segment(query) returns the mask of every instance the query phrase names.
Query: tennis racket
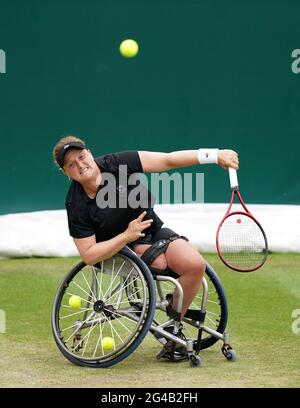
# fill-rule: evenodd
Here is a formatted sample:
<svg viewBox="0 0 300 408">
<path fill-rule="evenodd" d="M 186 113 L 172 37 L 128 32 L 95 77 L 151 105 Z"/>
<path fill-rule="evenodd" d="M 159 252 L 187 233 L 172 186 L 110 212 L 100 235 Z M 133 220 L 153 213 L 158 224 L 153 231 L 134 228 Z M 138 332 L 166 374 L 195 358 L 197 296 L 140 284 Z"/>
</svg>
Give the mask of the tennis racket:
<svg viewBox="0 0 300 408">
<path fill-rule="evenodd" d="M 216 239 L 216 245 L 219 256 L 223 263 L 230 268 L 236 271 L 243 272 L 250 272 L 258 269 L 265 263 L 268 252 L 268 247 L 266 235 L 261 225 L 249 211 L 244 202 L 239 191 L 237 173 L 235 169 L 229 167 L 229 176 L 232 193 L 228 209 L 217 230 Z M 231 211 L 231 210 L 236 195 L 244 211 Z"/>
</svg>

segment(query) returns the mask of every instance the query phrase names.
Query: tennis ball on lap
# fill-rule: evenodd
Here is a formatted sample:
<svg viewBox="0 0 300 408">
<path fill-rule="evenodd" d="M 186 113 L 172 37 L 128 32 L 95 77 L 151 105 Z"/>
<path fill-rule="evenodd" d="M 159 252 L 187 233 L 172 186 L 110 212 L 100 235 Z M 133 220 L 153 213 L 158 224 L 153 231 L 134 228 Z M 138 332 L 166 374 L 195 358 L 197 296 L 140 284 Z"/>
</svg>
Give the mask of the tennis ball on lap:
<svg viewBox="0 0 300 408">
<path fill-rule="evenodd" d="M 135 57 L 138 53 L 139 49 L 139 47 L 136 41 L 132 39 L 127 39 L 123 41 L 122 41 L 119 48 L 120 50 L 121 55 L 126 58 L 131 58 Z"/>
<path fill-rule="evenodd" d="M 81 306 L 81 300 L 80 296 L 74 295 L 72 295 L 69 299 L 69 305 L 74 309 L 79 309 Z"/>
<path fill-rule="evenodd" d="M 102 341 L 102 344 L 103 350 L 108 351 L 110 351 L 114 349 L 115 347 L 115 343 L 113 338 L 111 337 L 104 337 Z"/>
</svg>

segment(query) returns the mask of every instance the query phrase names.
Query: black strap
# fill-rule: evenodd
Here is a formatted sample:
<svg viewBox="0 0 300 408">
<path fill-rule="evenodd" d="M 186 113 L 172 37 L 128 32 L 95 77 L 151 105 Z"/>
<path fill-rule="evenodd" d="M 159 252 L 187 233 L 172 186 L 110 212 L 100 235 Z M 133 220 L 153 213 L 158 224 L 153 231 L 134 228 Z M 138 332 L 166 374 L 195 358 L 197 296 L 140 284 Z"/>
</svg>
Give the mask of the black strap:
<svg viewBox="0 0 300 408">
<path fill-rule="evenodd" d="M 187 240 L 187 238 L 183 236 L 179 236 L 177 234 L 172 236 L 167 239 L 161 239 L 152 244 L 143 254 L 141 258 L 149 267 L 155 259 L 161 254 L 166 252 L 168 245 L 173 241 L 180 238 Z"/>
<path fill-rule="evenodd" d="M 165 252 L 170 241 L 165 239 L 162 239 L 157 241 L 153 244 L 145 251 L 141 257 L 141 258 L 146 264 L 150 266 L 155 259 L 160 255 Z"/>
<path fill-rule="evenodd" d="M 149 266 L 149 268 L 151 272 L 154 279 L 156 280 L 157 276 L 166 276 L 171 277 L 177 279 L 179 278 L 179 275 L 173 271 L 171 269 L 167 268 L 163 270 L 156 268 L 151 267 L 153 266 Z"/>
<path fill-rule="evenodd" d="M 170 303 L 166 308 L 166 312 L 169 317 L 174 320 L 180 322 L 181 318 L 181 313 L 180 313 L 173 309 L 172 305 Z"/>
</svg>

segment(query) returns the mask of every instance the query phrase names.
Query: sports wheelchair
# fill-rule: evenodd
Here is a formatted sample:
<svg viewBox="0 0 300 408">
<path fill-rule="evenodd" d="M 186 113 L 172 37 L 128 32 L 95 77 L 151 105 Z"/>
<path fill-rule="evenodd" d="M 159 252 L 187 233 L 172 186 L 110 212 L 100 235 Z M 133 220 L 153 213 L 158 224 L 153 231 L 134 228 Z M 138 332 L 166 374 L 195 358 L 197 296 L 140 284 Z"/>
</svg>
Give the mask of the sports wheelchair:
<svg viewBox="0 0 300 408">
<path fill-rule="evenodd" d="M 211 266 L 207 263 L 202 285 L 184 317 L 180 320 L 183 297 L 183 291 L 177 279 L 177 275 L 169 269 L 160 271 L 150 268 L 128 247 L 124 247 L 121 251 L 109 259 L 100 262 L 91 267 L 80 261 L 64 278 L 57 291 L 54 301 L 52 313 L 52 329 L 55 341 L 59 349 L 68 360 L 77 365 L 92 367 L 108 367 L 120 362 L 133 353 L 149 332 L 163 345 L 163 350 L 158 354 L 157 359 L 167 356 L 174 361 L 184 359 L 189 361 L 191 366 L 201 366 L 199 352 L 213 345 L 219 340 L 223 341 L 222 351 L 227 360 L 234 361 L 236 356 L 228 341 L 228 335 L 225 331 L 228 315 L 228 309 L 224 289 L 217 275 Z M 171 308 L 174 286 L 179 291 L 177 310 Z M 75 307 L 69 299 L 75 296 L 77 300 Z M 109 345 L 103 342 L 104 337 L 109 339 Z"/>
</svg>

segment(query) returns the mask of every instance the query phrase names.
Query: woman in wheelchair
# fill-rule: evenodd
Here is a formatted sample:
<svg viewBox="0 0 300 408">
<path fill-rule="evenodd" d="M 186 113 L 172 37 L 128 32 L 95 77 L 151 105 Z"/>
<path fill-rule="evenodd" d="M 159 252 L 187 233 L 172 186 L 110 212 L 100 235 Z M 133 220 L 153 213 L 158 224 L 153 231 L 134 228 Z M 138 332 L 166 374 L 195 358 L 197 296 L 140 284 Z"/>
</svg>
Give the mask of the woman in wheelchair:
<svg viewBox="0 0 300 408">
<path fill-rule="evenodd" d="M 54 160 L 64 174 L 72 180 L 65 202 L 68 218 L 69 232 L 85 264 L 93 266 L 102 261 L 109 260 L 127 246 L 141 259 L 146 263 L 154 275 L 172 274 L 177 277 L 183 292 L 183 298 L 179 314 L 178 309 L 179 290 L 176 286 L 174 293 L 169 296 L 168 314 L 180 323 L 174 327 L 174 335 L 181 337 L 181 323 L 201 285 L 206 268 L 206 264 L 203 258 L 187 239 L 168 228 L 163 228 L 163 223 L 153 209 L 153 198 L 150 192 L 133 178 L 136 173 L 160 172 L 193 165 L 215 163 L 225 169 L 232 167 L 238 170 L 239 162 L 237 153 L 231 150 L 205 149 L 177 151 L 169 153 L 142 151 L 126 151 L 104 155 L 94 158 L 82 140 L 73 136 L 68 136 L 61 139 L 55 146 L 53 152 Z M 170 344 L 175 344 L 170 339 L 165 343 L 161 356 L 169 357 Z M 138 196 L 140 200 L 140 206 L 131 205 L 131 201 L 136 202 Z M 138 187 L 139 195 L 134 194 L 136 200 L 130 200 Z"/>
</svg>

